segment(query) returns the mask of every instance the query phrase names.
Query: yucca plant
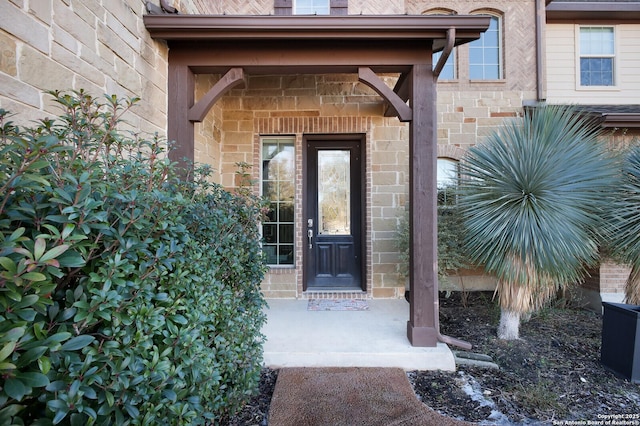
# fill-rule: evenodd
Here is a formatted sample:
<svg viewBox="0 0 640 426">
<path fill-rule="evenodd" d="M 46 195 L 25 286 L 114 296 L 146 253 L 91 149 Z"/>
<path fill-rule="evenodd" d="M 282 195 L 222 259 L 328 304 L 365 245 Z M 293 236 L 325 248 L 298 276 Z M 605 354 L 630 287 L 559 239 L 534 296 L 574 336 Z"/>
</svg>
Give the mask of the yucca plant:
<svg viewBox="0 0 640 426">
<path fill-rule="evenodd" d="M 634 140 L 629 148 L 622 166 L 621 183 L 613 194 L 614 199 L 611 204 L 609 223 L 612 225 L 609 249 L 615 259 L 631 266 L 631 272 L 628 278 L 625 289 L 625 299 L 628 304 L 640 305 L 640 141 Z"/>
<path fill-rule="evenodd" d="M 598 141 L 599 125 L 572 107 L 543 105 L 525 111 L 524 116 L 507 122 L 490 134 L 485 142 L 470 149 L 461 162 L 460 202 L 466 229 L 465 243 L 471 260 L 497 277 L 501 312 L 498 337 L 504 339 L 518 339 L 521 314 L 530 314 L 540 308 L 561 289 L 580 280 L 588 267 L 597 260 L 603 211 L 606 203 L 605 195 L 615 181 L 615 166 L 604 145 Z"/>
</svg>

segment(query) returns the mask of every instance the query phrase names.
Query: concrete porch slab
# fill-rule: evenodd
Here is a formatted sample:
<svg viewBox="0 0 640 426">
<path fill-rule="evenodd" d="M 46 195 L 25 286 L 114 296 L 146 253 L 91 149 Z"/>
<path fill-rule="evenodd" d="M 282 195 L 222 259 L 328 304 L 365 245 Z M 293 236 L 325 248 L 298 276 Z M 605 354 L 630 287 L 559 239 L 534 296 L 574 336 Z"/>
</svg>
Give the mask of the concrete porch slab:
<svg viewBox="0 0 640 426">
<path fill-rule="evenodd" d="M 262 330 L 267 339 L 264 348 L 264 365 L 272 368 L 295 367 L 397 367 L 406 370 L 455 370 L 455 358 L 446 344 L 440 343 L 434 348 L 420 348 L 411 346 L 406 335 L 407 322 L 409 318 L 409 304 L 404 300 L 378 299 L 368 300 L 369 311 L 307 311 L 307 300 L 280 299 L 268 299 L 267 322 Z"/>
</svg>

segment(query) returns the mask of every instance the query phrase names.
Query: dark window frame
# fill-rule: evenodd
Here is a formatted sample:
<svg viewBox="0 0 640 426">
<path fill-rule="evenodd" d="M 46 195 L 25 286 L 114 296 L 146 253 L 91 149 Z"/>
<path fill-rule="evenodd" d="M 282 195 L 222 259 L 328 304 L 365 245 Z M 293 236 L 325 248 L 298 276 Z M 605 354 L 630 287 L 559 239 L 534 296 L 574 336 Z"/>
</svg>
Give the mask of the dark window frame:
<svg viewBox="0 0 640 426">
<path fill-rule="evenodd" d="M 267 257 L 267 264 L 271 267 L 295 267 L 295 251 L 296 247 L 295 230 L 296 219 L 295 208 L 295 137 L 289 136 L 263 136 L 260 143 L 261 155 L 261 173 L 260 180 L 261 194 L 269 203 L 269 210 L 262 223 L 263 251 Z M 268 173 L 271 162 L 276 158 L 270 156 L 289 151 L 291 155 L 292 169 L 283 169 L 278 165 L 275 169 L 275 176 Z M 284 185 L 290 189 L 287 198 L 283 198 L 281 191 Z M 272 148 L 270 155 L 265 155 L 267 146 Z M 282 170 L 285 175 L 279 175 L 278 170 Z"/>
</svg>

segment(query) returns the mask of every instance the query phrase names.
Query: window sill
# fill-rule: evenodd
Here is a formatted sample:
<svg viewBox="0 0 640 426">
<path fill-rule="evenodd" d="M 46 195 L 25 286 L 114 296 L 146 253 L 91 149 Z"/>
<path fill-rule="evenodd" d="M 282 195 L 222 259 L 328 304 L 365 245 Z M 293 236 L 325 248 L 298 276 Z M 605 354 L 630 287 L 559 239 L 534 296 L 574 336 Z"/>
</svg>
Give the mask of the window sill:
<svg viewBox="0 0 640 426">
<path fill-rule="evenodd" d="M 267 265 L 271 273 L 272 272 L 276 272 L 280 273 L 293 272 L 296 270 L 295 265 Z"/>
<path fill-rule="evenodd" d="M 613 92 L 617 92 L 621 91 L 620 87 L 618 86 L 576 86 L 576 91 L 587 92 L 593 91 L 594 92 L 604 92 L 608 91 Z"/>
<path fill-rule="evenodd" d="M 495 79 L 493 80 L 469 80 L 469 83 L 474 84 L 504 84 L 506 83 L 506 79 Z"/>
</svg>

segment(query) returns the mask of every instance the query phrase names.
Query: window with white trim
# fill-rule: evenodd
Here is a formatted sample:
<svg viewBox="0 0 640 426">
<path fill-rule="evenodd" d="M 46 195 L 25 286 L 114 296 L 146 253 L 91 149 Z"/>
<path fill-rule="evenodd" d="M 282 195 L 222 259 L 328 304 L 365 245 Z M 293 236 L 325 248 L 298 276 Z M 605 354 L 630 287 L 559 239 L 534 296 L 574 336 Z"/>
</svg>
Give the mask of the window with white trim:
<svg viewBox="0 0 640 426">
<path fill-rule="evenodd" d="M 261 171 L 262 195 L 269 201 L 269 210 L 262 224 L 263 244 L 263 250 L 266 255 L 268 264 L 272 266 L 287 265 L 294 265 L 294 229 L 295 162 L 294 137 L 269 137 L 262 139 Z"/>
<path fill-rule="evenodd" d="M 502 67 L 502 39 L 501 20 L 498 16 L 483 14 L 491 18 L 489 28 L 485 32 L 481 34 L 480 38 L 469 43 L 469 78 L 472 80 L 495 80 L 503 78 Z"/>
<path fill-rule="evenodd" d="M 293 5 L 293 15 L 330 15 L 330 0 L 294 0 Z"/>
<path fill-rule="evenodd" d="M 580 26 L 579 31 L 579 85 L 584 87 L 589 86 L 615 86 L 615 34 L 614 27 L 610 26 Z"/>
</svg>

